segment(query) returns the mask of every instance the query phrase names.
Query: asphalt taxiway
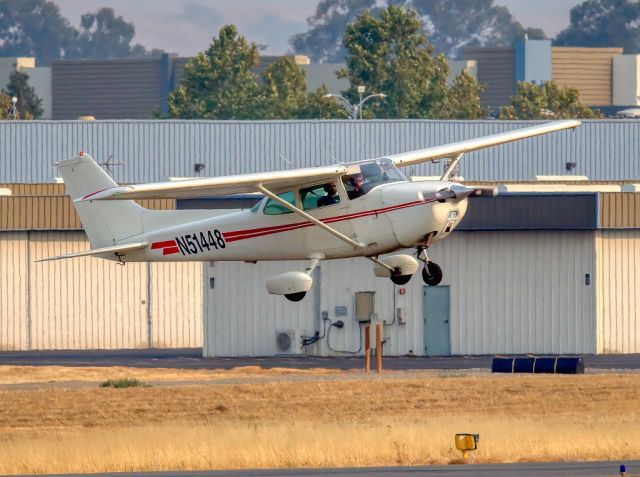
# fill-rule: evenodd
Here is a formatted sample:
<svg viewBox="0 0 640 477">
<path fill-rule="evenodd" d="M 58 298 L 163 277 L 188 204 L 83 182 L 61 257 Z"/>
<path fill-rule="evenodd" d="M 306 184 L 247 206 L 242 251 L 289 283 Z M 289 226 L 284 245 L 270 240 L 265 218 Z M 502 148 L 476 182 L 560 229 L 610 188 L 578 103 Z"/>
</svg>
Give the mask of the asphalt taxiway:
<svg viewBox="0 0 640 477">
<path fill-rule="evenodd" d="M 337 468 L 329 469 L 291 469 L 224 471 L 149 472 L 123 473 L 77 474 L 63 474 L 67 477 L 79 475 L 89 475 L 93 477 L 220 477 L 370 477 L 434 477 L 438 476 L 451 477 L 609 477 L 620 476 L 619 467 L 622 463 L 626 465 L 627 476 L 632 477 L 640 475 L 640 461 L 599 461 L 597 462 L 562 462 L 540 463 L 484 464 L 408 467 Z"/>
<path fill-rule="evenodd" d="M 156 350 L 77 351 L 42 351 L 0 352 L 0 365 L 29 366 L 71 366 L 75 367 L 92 366 L 116 366 L 150 368 L 196 369 L 229 369 L 246 366 L 258 366 L 264 368 L 296 368 L 300 369 L 323 368 L 348 370 L 363 368 L 363 357 L 330 357 L 288 356 L 213 358 L 203 358 L 201 348 Z M 490 368 L 494 355 L 476 356 L 416 357 L 410 356 L 384 357 L 384 368 L 391 370 L 409 370 L 432 369 L 452 370 Z M 582 355 L 586 369 L 640 369 L 640 354 L 627 354 L 625 355 Z"/>
</svg>

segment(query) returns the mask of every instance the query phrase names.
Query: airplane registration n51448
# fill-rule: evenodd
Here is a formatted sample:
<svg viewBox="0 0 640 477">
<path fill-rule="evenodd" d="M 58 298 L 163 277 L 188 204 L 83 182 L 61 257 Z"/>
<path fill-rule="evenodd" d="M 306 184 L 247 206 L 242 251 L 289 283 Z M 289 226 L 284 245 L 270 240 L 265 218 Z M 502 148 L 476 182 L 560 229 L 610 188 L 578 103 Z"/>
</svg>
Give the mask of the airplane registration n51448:
<svg viewBox="0 0 640 477">
<path fill-rule="evenodd" d="M 577 119 L 551 122 L 474 139 L 368 160 L 320 167 L 137 185 L 118 186 L 89 155 L 82 153 L 57 165 L 91 244 L 91 250 L 45 259 L 54 260 L 84 256 L 93 256 L 122 262 L 175 261 L 220 261 L 309 260 L 305 270 L 287 272 L 267 280 L 267 292 L 284 296 L 293 301 L 300 301 L 312 286 L 311 273 L 321 260 L 362 257 L 373 262 L 376 276 L 389 278 L 396 284 L 406 284 L 423 263 L 422 278 L 427 285 L 437 285 L 442 280 L 442 269 L 427 256 L 428 248 L 451 233 L 465 215 L 468 199 L 483 194 L 494 194 L 493 189 L 467 187 L 449 179 L 464 153 L 552 132 L 575 128 L 581 124 Z M 211 211 L 201 210 L 152 211 L 135 204 L 134 199 L 189 198 L 256 192 L 265 196 L 251 209 L 213 217 Z M 439 159 L 449 159 L 448 166 L 438 181 L 409 181 L 401 171 L 402 167 Z M 385 255 L 404 248 L 415 248 L 415 255 L 401 254 Z"/>
</svg>

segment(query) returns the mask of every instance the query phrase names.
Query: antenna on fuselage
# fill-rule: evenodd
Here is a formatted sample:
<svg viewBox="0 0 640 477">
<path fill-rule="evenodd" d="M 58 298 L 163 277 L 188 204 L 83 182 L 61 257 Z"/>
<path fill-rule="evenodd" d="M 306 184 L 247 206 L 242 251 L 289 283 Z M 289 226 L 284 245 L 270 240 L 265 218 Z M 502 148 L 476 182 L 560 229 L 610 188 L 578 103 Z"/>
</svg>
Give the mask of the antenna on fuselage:
<svg viewBox="0 0 640 477">
<path fill-rule="evenodd" d="M 288 164 L 292 167 L 295 165 L 290 161 L 283 155 L 279 153 L 277 153 L 278 156 Z"/>
</svg>

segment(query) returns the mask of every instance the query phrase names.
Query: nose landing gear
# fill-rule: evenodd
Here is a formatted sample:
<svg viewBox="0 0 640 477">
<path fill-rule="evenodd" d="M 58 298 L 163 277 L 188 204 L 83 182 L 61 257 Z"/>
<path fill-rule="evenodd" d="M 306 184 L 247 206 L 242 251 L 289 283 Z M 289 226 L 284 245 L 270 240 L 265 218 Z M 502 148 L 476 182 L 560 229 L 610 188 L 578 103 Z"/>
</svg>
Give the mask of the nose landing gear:
<svg viewBox="0 0 640 477">
<path fill-rule="evenodd" d="M 425 263 L 422 272 L 422 278 L 425 284 L 431 286 L 435 286 L 439 284 L 442 280 L 443 276 L 442 270 L 439 265 L 434 262 L 430 261 L 427 255 L 425 246 L 418 246 L 417 249 L 417 258 Z"/>
</svg>

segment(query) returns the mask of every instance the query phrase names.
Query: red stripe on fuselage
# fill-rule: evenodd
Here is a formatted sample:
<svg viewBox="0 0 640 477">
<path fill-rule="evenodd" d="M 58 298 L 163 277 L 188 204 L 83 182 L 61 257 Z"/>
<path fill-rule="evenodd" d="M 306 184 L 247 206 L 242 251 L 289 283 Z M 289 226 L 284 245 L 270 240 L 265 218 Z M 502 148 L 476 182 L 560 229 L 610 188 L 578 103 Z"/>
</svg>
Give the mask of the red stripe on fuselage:
<svg viewBox="0 0 640 477">
<path fill-rule="evenodd" d="M 289 231 L 315 225 L 311 222 L 306 221 L 296 223 L 267 227 L 227 232 L 223 233 L 224 239 L 228 242 L 232 242 L 282 232 Z M 433 201 L 420 200 L 392 206 L 339 216 L 320 219 L 323 223 L 332 223 L 386 213 L 405 208 L 428 203 Z"/>
<path fill-rule="evenodd" d="M 175 247 L 168 247 L 163 249 L 163 255 L 167 255 L 177 253 L 179 252 L 179 250 L 177 246 L 173 246 Z"/>
<path fill-rule="evenodd" d="M 175 240 L 170 240 L 166 241 L 153 243 L 152 242 L 151 249 L 156 249 L 169 247 L 173 247 L 177 246 Z"/>
</svg>

